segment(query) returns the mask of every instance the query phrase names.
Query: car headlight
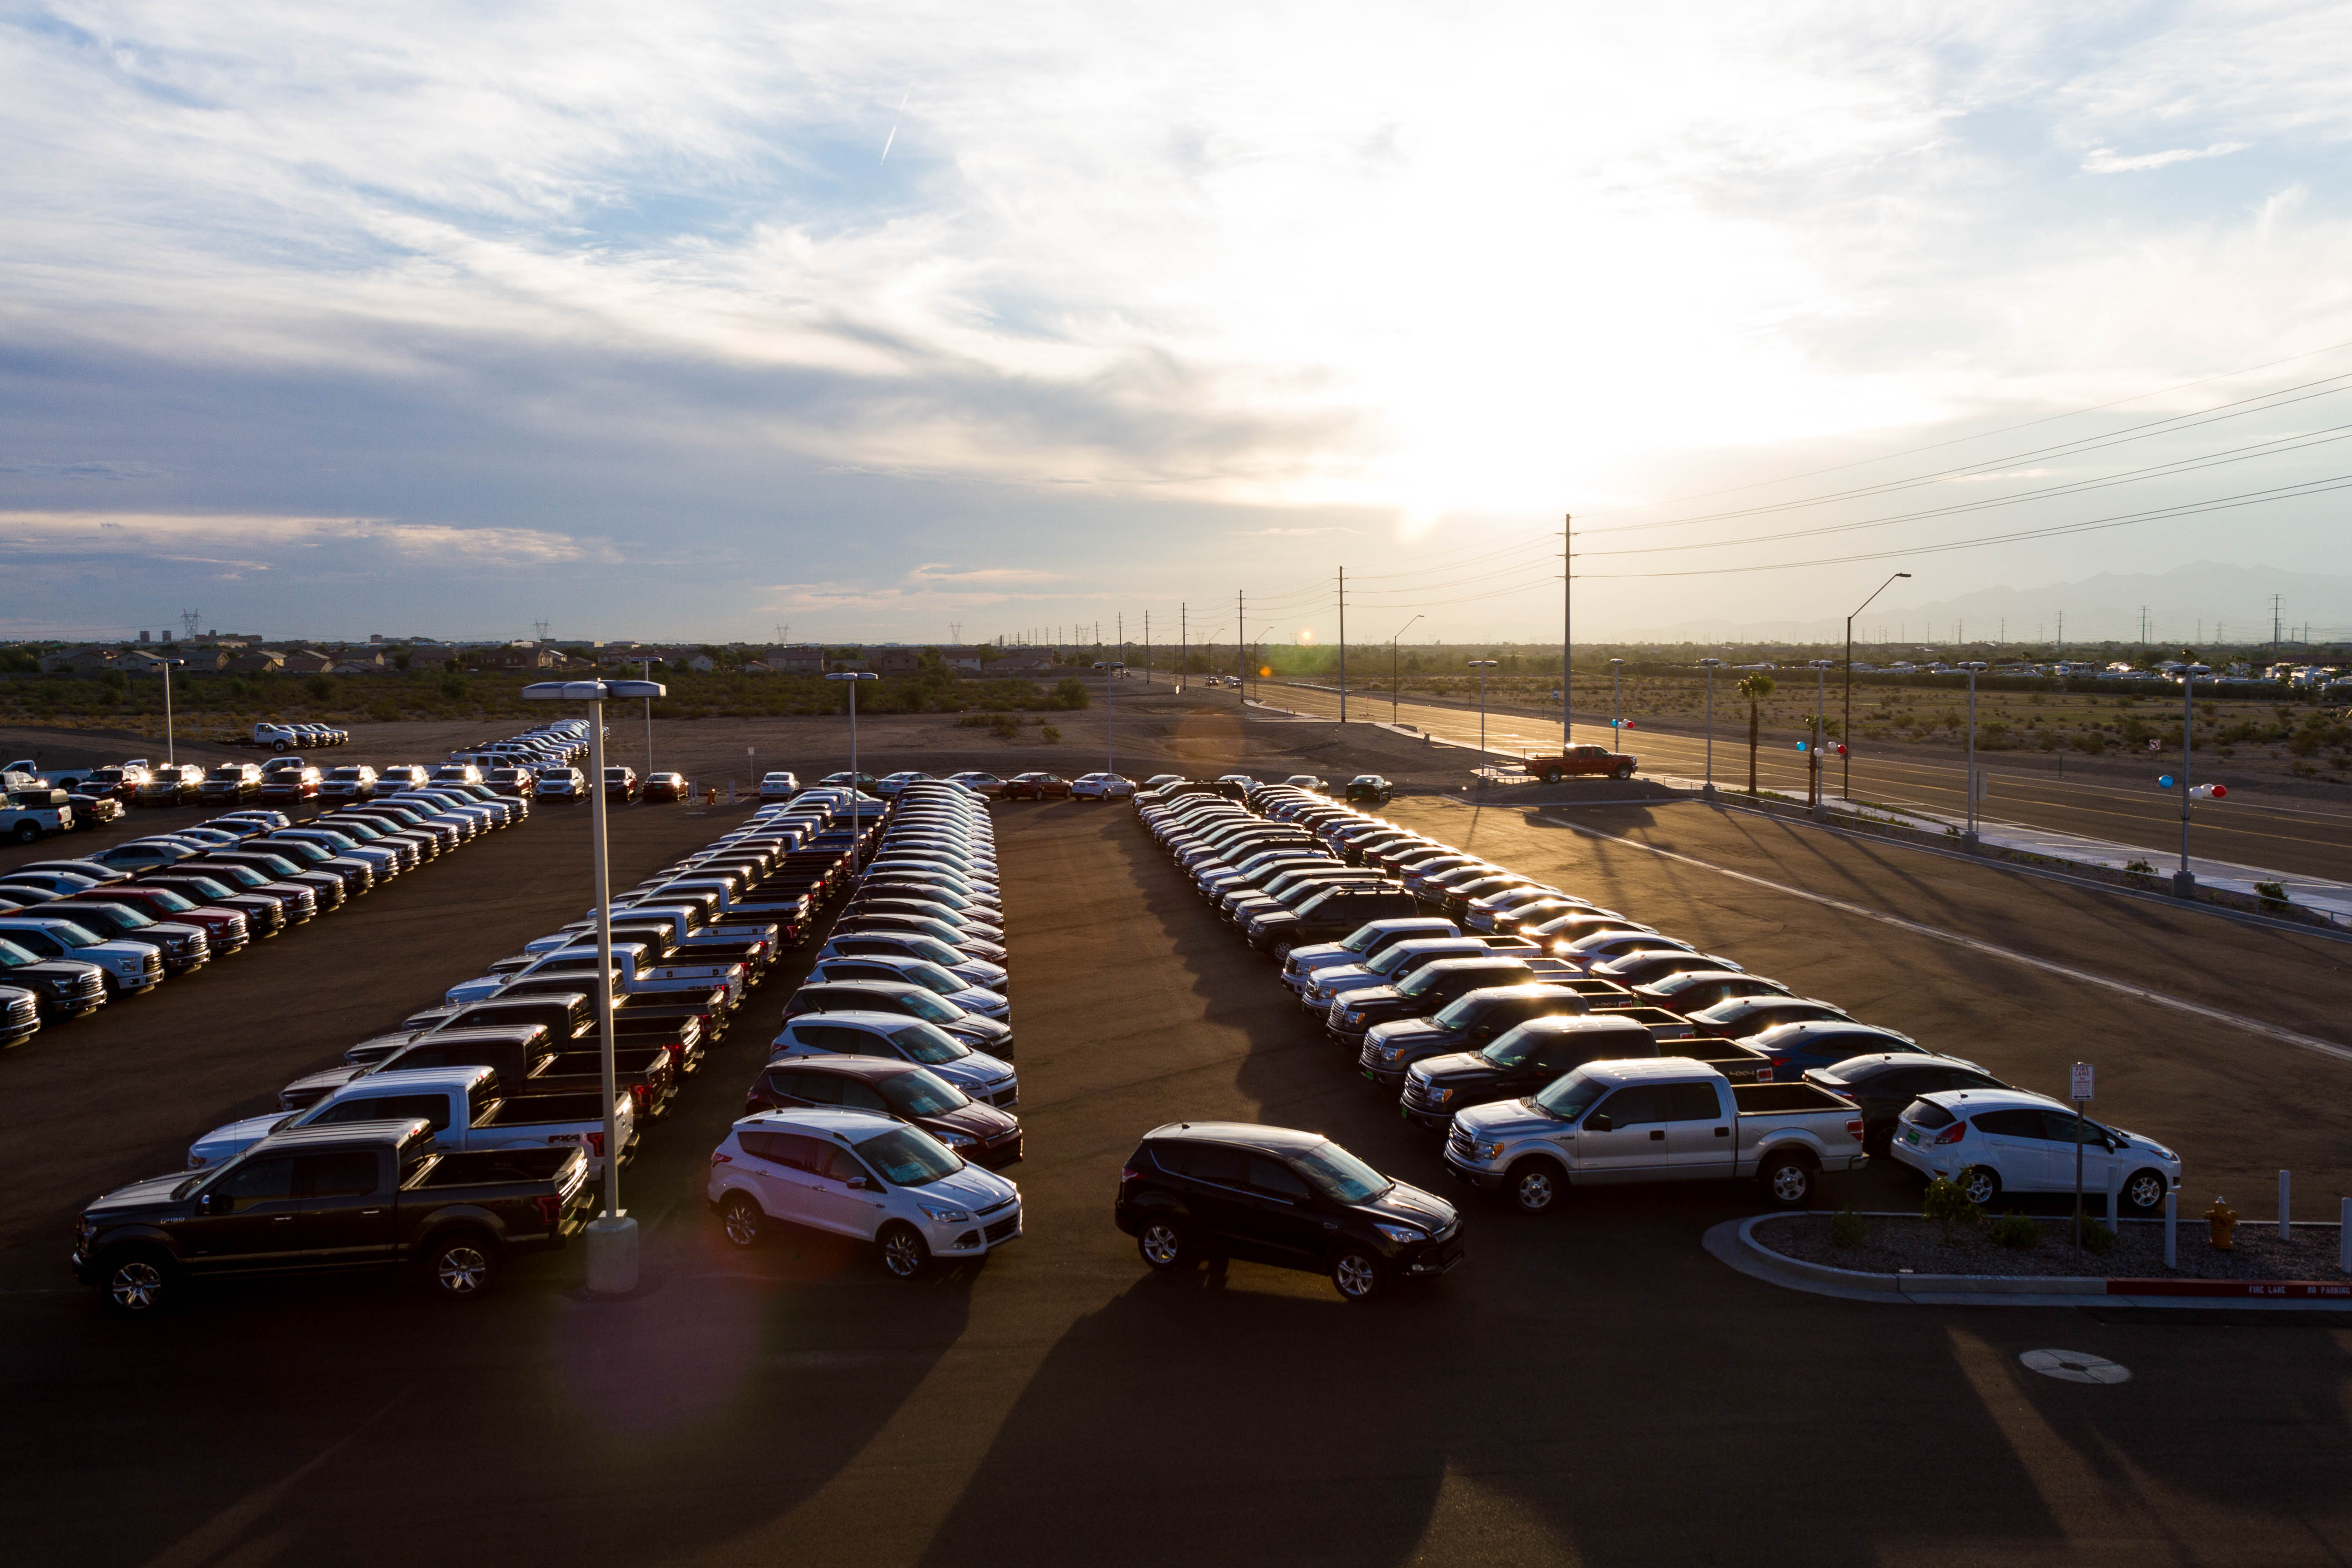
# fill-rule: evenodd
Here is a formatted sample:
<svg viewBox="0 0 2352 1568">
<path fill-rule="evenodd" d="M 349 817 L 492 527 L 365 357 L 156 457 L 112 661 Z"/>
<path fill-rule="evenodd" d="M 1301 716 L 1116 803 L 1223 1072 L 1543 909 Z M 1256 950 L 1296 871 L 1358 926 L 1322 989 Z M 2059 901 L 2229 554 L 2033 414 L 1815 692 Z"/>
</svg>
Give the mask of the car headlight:
<svg viewBox="0 0 2352 1568">
<path fill-rule="evenodd" d="M 954 1131 L 943 1131 L 932 1135 L 942 1144 L 953 1150 L 971 1146 L 979 1141 L 974 1138 Z"/>
<path fill-rule="evenodd" d="M 1379 1224 L 1374 1227 L 1393 1242 L 1402 1245 L 1415 1244 L 1427 1239 L 1423 1232 L 1409 1226 L 1382 1224 Z"/>
<path fill-rule="evenodd" d="M 1474 1156 L 1484 1161 L 1497 1161 L 1503 1154 L 1505 1146 L 1500 1141 L 1486 1143 L 1473 1143 Z"/>
<path fill-rule="evenodd" d="M 965 1223 L 972 1217 L 966 1210 L 924 1203 L 919 1205 L 924 1214 L 938 1222 L 950 1224 Z"/>
<path fill-rule="evenodd" d="M 1364 1014 L 1360 1009 L 1349 1009 L 1342 1014 L 1343 1021 L 1349 1024 L 1357 1024 L 1363 1021 Z"/>
<path fill-rule="evenodd" d="M 1454 1097 L 1455 1090 L 1450 1088 L 1424 1087 L 1424 1100 L 1431 1105 L 1442 1105 L 1447 1102 Z"/>
</svg>

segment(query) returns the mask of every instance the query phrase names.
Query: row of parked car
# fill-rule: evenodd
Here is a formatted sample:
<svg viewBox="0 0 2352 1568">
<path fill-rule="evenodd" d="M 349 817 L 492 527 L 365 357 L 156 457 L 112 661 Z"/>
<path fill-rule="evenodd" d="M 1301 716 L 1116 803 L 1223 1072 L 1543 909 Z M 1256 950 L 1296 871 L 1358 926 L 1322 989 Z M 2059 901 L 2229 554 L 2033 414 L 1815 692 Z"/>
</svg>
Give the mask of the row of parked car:
<svg viewBox="0 0 2352 1568">
<path fill-rule="evenodd" d="M 847 904 L 787 1008 L 768 1063 L 747 1094 L 746 1115 L 714 1152 L 707 1196 L 731 1244 L 752 1247 L 780 1226 L 817 1229 L 871 1245 L 891 1275 L 911 1279 L 937 1262 L 975 1261 L 1023 1234 L 1019 1188 L 998 1172 L 1024 1157 L 995 842 L 984 799 L 959 783 L 900 777 L 888 791 L 887 815 Z M 770 831 L 795 811 L 806 792 L 788 805 L 762 807 L 747 832 Z M 861 813 L 874 805 L 854 778 L 843 780 Z"/>
<path fill-rule="evenodd" d="M 2073 1186 L 2078 1121 L 2064 1102 L 2008 1085 L 1978 1063 L 1929 1048 L 1618 911 L 1299 786 L 1255 785 L 1235 801 L 1230 785 L 1157 779 L 1137 800 L 1142 821 L 1246 941 L 1282 963 L 1282 981 L 1353 1070 L 1396 1099 L 1402 1119 L 1444 1137 L 1447 1168 L 1470 1185 L 1503 1194 L 1527 1213 L 1551 1209 L 1568 1186 L 1753 1175 L 1772 1201 L 1793 1207 L 1813 1202 L 1821 1174 L 1858 1169 L 1874 1153 L 1958 1181 L 1976 1202 Z M 2179 1181 L 2179 1157 L 2152 1139 L 2084 1121 L 2080 1142 L 2091 1191 L 2117 1187 L 2125 1213 L 2156 1211 Z"/>
<path fill-rule="evenodd" d="M 512 1256 L 565 1244 L 599 1211 L 598 1178 L 607 1158 L 627 1163 L 786 946 L 806 941 L 821 910 L 849 886 L 860 845 L 874 835 L 847 792 L 810 792 L 789 808 L 729 835 L 613 898 L 611 967 L 604 967 L 593 909 L 348 1049 L 339 1063 L 283 1086 L 275 1112 L 215 1128 L 190 1146 L 185 1170 L 107 1194 L 82 1213 L 73 1267 L 117 1311 L 145 1316 L 164 1307 L 192 1277 L 360 1267 L 413 1267 L 436 1294 L 457 1300 L 481 1295 Z M 615 1042 L 614 1099 L 604 1094 L 601 989 L 608 995 Z"/>
<path fill-rule="evenodd" d="M 253 806 L 107 847 L 79 858 L 30 862 L 0 875 L 0 1005 L 11 1020 L 0 1041 L 20 1043 L 44 1024 L 79 1017 L 124 995 L 136 994 L 343 907 L 375 887 L 489 831 L 523 821 L 529 806 L 471 784 L 423 780 L 385 797 L 299 822 L 275 809 Z"/>
</svg>

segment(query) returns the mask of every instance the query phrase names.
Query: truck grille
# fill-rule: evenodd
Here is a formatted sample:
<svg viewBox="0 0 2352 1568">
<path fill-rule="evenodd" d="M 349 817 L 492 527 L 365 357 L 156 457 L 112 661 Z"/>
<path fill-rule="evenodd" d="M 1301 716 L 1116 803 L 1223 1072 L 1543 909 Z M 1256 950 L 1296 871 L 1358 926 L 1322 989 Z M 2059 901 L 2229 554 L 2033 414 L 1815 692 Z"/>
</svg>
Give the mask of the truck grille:
<svg viewBox="0 0 2352 1568">
<path fill-rule="evenodd" d="M 1474 1161 L 1475 1148 L 1475 1140 L 1469 1132 L 1457 1125 L 1448 1136 L 1448 1152 L 1465 1161 Z"/>
<path fill-rule="evenodd" d="M 1406 1105 L 1418 1108 L 1425 1106 L 1427 1082 L 1420 1078 L 1408 1076 L 1402 1092 L 1402 1100 Z"/>
</svg>

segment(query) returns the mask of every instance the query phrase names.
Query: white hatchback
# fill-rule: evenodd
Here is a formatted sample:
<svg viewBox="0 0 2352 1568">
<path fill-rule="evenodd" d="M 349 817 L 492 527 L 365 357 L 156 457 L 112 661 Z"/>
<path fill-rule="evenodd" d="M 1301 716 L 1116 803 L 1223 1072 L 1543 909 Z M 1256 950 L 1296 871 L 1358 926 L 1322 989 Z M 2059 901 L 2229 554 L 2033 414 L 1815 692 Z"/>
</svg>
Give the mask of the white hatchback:
<svg viewBox="0 0 2352 1568">
<path fill-rule="evenodd" d="M 841 1108 L 815 1107 L 755 1114 L 737 1122 L 712 1155 L 708 1196 L 730 1242 L 745 1248 L 758 1244 L 774 1221 L 873 1242 L 889 1273 L 912 1279 L 935 1258 L 977 1258 L 1022 1235 L 1019 1188 L 1006 1178 L 966 1162 L 930 1135 L 885 1114 Z"/>
<path fill-rule="evenodd" d="M 2011 1089 L 1942 1090 L 1918 1098 L 1901 1114 L 1889 1144 L 1894 1158 L 1930 1177 L 1952 1178 L 1979 1206 L 1991 1205 L 2003 1194 L 2073 1192 L 2075 1184 L 2077 1118 L 2072 1106 L 2046 1097 Z M 2116 1183 L 2121 1214 L 2139 1217 L 2160 1212 L 2167 1194 L 2178 1190 L 2182 1165 L 2176 1152 L 2154 1141 L 2086 1119 L 2082 1120 L 2081 1164 L 2083 1191 L 2102 1195 Z"/>
</svg>

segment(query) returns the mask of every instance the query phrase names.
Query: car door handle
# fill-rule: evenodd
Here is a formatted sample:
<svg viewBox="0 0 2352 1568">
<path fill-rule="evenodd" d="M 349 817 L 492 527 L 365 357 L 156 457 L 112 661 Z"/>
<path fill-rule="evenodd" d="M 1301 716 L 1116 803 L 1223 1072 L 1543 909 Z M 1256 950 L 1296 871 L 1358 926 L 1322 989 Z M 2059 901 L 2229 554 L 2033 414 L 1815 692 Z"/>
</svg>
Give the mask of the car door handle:
<svg viewBox="0 0 2352 1568">
<path fill-rule="evenodd" d="M 291 1215 L 283 1215 L 273 1217 L 273 1223 L 289 1223 L 295 1216 Z"/>
<path fill-rule="evenodd" d="M 1665 1136 L 1664 1131 L 1661 1129 L 1654 1129 L 1649 1133 L 1649 1140 L 1654 1141 L 1663 1141 Z"/>
<path fill-rule="evenodd" d="M 361 1212 L 363 1216 L 380 1215 L 383 1211 L 380 1208 L 371 1208 Z"/>
</svg>

